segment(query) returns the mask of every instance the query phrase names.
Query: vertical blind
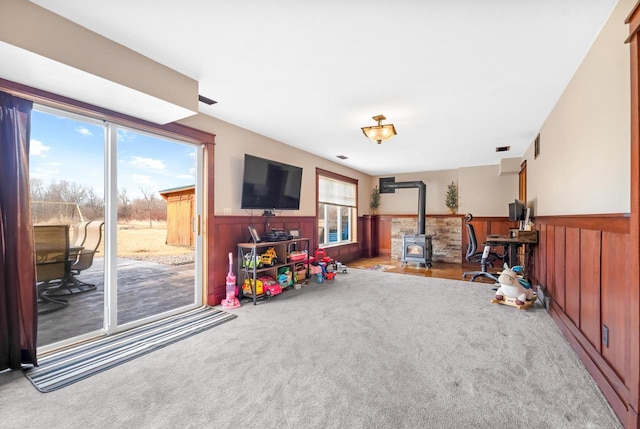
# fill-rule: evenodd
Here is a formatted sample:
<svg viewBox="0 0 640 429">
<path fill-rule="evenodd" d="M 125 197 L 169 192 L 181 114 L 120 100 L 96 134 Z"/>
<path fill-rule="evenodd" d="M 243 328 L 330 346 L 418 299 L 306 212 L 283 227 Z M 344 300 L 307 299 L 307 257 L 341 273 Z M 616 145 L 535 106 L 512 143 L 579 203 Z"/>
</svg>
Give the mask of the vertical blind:
<svg viewBox="0 0 640 429">
<path fill-rule="evenodd" d="M 351 207 L 356 207 L 356 185 L 329 178 L 322 176 L 318 176 L 319 198 L 319 202 L 321 203 Z"/>
</svg>

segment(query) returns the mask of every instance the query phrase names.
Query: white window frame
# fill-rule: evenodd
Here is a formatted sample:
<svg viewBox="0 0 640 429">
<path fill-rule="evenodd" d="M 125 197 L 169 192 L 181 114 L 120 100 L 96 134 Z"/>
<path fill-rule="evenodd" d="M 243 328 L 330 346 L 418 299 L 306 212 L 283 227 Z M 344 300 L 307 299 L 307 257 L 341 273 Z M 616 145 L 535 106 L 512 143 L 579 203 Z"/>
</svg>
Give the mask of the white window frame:
<svg viewBox="0 0 640 429">
<path fill-rule="evenodd" d="M 352 243 L 356 241 L 357 221 L 357 190 L 358 182 L 354 179 L 317 169 L 316 175 L 318 192 L 317 191 L 318 225 L 323 224 L 323 235 L 318 237 L 319 245 L 321 248 Z M 330 232 L 329 223 L 333 220 L 330 213 L 332 206 L 336 211 L 336 241 L 330 241 Z M 346 232 L 346 238 L 343 238 L 343 225 L 345 222 L 343 211 L 344 207 L 348 209 L 346 213 L 348 229 Z"/>
</svg>

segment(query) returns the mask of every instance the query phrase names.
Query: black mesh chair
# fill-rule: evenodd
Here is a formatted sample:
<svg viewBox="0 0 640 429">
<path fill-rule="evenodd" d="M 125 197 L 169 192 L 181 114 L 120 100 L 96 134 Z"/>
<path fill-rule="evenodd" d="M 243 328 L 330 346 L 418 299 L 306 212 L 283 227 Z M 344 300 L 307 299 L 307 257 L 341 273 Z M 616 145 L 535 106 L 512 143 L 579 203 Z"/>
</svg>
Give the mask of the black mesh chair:
<svg viewBox="0 0 640 429">
<path fill-rule="evenodd" d="M 472 214 L 467 214 L 465 217 L 465 225 L 467 229 L 469 242 L 465 258 L 467 262 L 480 264 L 480 271 L 463 272 L 462 278 L 466 279 L 469 276 L 471 276 L 469 280 L 472 281 L 479 277 L 487 277 L 497 282 L 497 276 L 487 271 L 487 267 L 493 267 L 494 262 L 504 260 L 504 255 L 501 255 L 491 249 L 491 245 L 485 244 L 480 251 L 478 244 L 477 239 L 473 225 L 470 223 L 473 218 Z"/>
</svg>

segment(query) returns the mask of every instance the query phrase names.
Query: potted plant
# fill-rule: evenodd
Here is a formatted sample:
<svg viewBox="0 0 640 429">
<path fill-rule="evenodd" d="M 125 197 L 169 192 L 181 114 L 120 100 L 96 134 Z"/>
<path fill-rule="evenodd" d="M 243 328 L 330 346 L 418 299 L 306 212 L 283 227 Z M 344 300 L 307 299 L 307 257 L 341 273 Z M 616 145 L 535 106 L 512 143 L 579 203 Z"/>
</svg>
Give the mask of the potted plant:
<svg viewBox="0 0 640 429">
<path fill-rule="evenodd" d="M 445 203 L 448 208 L 450 213 L 454 215 L 457 211 L 458 205 L 458 189 L 456 184 L 452 181 L 448 186 L 448 187 L 445 199 Z"/>
<path fill-rule="evenodd" d="M 376 214 L 377 208 L 379 207 L 380 203 L 380 192 L 378 186 L 375 186 L 372 190 L 371 194 L 371 198 L 370 207 L 372 210 L 372 214 Z"/>
</svg>

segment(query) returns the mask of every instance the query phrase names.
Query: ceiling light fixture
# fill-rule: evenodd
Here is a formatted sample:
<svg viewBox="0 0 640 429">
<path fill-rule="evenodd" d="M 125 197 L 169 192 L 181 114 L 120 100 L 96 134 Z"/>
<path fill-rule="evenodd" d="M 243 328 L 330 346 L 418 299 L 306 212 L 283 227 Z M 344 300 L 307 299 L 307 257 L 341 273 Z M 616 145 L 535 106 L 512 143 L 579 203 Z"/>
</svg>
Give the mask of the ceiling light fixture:
<svg viewBox="0 0 640 429">
<path fill-rule="evenodd" d="M 394 135 L 398 135 L 393 124 L 388 124 L 382 125 L 381 121 L 386 119 L 384 115 L 379 115 L 371 117 L 379 123 L 376 126 L 364 127 L 361 128 L 365 136 L 367 136 L 370 140 L 378 143 L 379 144 L 383 141 L 387 141 L 391 139 Z"/>
</svg>

